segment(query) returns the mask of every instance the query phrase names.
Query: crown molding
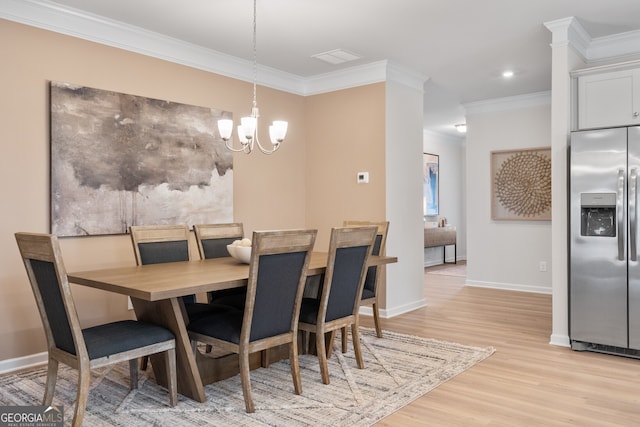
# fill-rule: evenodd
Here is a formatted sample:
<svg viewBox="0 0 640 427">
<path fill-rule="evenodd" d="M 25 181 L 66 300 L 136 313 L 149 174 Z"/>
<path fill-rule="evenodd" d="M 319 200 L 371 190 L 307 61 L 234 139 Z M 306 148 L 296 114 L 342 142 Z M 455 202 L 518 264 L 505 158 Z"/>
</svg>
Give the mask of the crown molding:
<svg viewBox="0 0 640 427">
<path fill-rule="evenodd" d="M 249 82 L 253 81 L 253 62 L 189 43 L 154 32 L 72 8 L 62 6 L 47 0 L 2 0 L 0 7 L 0 18 L 141 54 L 236 79 Z M 257 83 L 264 86 L 303 96 L 328 92 L 385 81 L 392 79 L 421 90 L 427 77 L 386 61 L 381 61 L 309 77 L 303 77 L 258 64 L 258 74 Z"/>
<path fill-rule="evenodd" d="M 632 60 L 630 61 L 620 62 L 612 64 L 606 64 L 573 70 L 569 73 L 571 77 L 579 77 L 587 75 L 602 73 L 603 72 L 620 71 L 638 68 L 640 68 L 640 60 Z"/>
<path fill-rule="evenodd" d="M 571 46 L 582 58 L 586 60 L 588 55 L 588 49 L 591 42 L 591 37 L 578 21 L 577 22 L 576 18 L 571 16 L 566 18 L 545 22 L 544 25 L 552 34 L 552 40 L 551 47 L 554 48 L 566 46 Z"/>
<path fill-rule="evenodd" d="M 552 104 L 551 103 L 551 91 L 545 91 L 530 94 L 508 97 L 498 98 L 468 103 L 463 105 L 466 114 L 476 114 L 515 110 L 524 108 L 528 108 Z"/>
<path fill-rule="evenodd" d="M 584 61 L 588 63 L 600 61 L 608 59 L 621 58 L 640 53 L 640 30 L 632 31 L 595 38 L 592 38 L 576 18 L 572 17 L 571 17 L 543 23 L 552 33 L 552 48 L 569 45 L 580 55 Z"/>
<path fill-rule="evenodd" d="M 306 78 L 304 84 L 304 91 L 303 95 L 313 95 L 375 83 L 384 82 L 387 77 L 387 61 L 379 61 L 373 63 L 361 65 L 326 73 L 320 74 Z"/>
<path fill-rule="evenodd" d="M 413 71 L 398 64 L 385 60 L 375 62 L 309 77 L 306 80 L 304 95 L 313 95 L 375 83 L 393 81 L 410 87 L 421 92 L 423 91 L 424 84 L 429 78 L 423 74 Z"/>
<path fill-rule="evenodd" d="M 640 30 L 631 31 L 593 39 L 588 50 L 588 61 L 594 61 L 613 58 L 620 58 L 632 55 L 636 55 L 640 53 Z"/>
<path fill-rule="evenodd" d="M 425 83 L 429 80 L 429 77 L 424 74 L 405 67 L 399 64 L 388 61 L 387 64 L 387 81 L 392 81 L 410 87 L 423 93 Z"/>
</svg>

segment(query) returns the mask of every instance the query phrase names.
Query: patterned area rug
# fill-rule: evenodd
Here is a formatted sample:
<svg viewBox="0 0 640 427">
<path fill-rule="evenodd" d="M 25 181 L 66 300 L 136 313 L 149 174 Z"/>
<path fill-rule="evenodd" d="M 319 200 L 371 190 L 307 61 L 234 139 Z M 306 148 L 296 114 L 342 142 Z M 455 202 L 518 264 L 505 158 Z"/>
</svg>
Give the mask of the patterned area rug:
<svg viewBox="0 0 640 427">
<path fill-rule="evenodd" d="M 169 408 L 166 390 L 156 385 L 152 378 L 141 372 L 139 390 L 128 392 L 128 363 L 93 371 L 87 409 L 83 424 L 87 426 L 229 426 L 233 425 L 254 426 L 369 426 L 488 357 L 494 352 L 494 348 L 480 348 L 416 337 L 385 331 L 383 339 L 377 339 L 372 330 L 362 329 L 361 337 L 366 369 L 358 370 L 350 344 L 348 353 L 343 354 L 336 348 L 329 362 L 331 384 L 325 386 L 321 382 L 317 358 L 310 355 L 300 355 L 303 393 L 299 396 L 294 393 L 288 360 L 252 371 L 251 380 L 256 413 L 246 415 L 239 376 L 206 386 L 207 402 L 201 404 L 179 395 L 178 406 Z M 45 367 L 0 377 L 0 405 L 40 405 L 43 394 L 46 371 Z M 65 425 L 70 425 L 76 391 L 77 372 L 61 365 L 53 405 L 64 405 Z"/>
<path fill-rule="evenodd" d="M 428 269 L 427 274 L 445 275 L 462 277 L 466 277 L 466 264 L 455 264 L 453 265 L 436 269 Z"/>
</svg>

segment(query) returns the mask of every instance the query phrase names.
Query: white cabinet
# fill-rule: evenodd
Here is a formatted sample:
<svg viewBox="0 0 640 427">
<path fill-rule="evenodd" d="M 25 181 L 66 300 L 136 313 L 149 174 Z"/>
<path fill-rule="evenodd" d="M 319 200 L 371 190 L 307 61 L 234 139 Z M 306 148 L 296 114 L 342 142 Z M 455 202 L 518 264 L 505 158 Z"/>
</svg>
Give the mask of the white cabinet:
<svg viewBox="0 0 640 427">
<path fill-rule="evenodd" d="M 578 76 L 578 129 L 584 129 L 619 126 L 640 124 L 640 68 Z"/>
</svg>

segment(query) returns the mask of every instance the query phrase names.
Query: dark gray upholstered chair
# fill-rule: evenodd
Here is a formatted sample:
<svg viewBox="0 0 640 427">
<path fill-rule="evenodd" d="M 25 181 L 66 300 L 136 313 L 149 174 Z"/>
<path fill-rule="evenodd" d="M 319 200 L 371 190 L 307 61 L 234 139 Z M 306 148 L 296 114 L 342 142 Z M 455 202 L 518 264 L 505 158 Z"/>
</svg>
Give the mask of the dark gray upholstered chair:
<svg viewBox="0 0 640 427">
<path fill-rule="evenodd" d="M 130 226 L 130 232 L 137 265 L 142 265 L 162 263 L 187 261 L 191 259 L 189 240 L 190 233 L 187 225 L 155 225 L 151 226 Z M 181 298 L 184 302 L 188 323 L 203 316 L 228 309 L 229 307 L 196 302 L 195 294 Z"/>
<path fill-rule="evenodd" d="M 317 234 L 316 230 L 285 230 L 253 233 L 245 309 L 205 317 L 189 324 L 187 328 L 192 341 L 205 342 L 223 350 L 238 353 L 242 388 L 247 412 L 254 412 L 254 405 L 251 393 L 249 355 L 272 347 L 288 344 L 291 369 L 295 392 L 300 395 L 302 388 L 298 360 L 297 336 L 299 311 L 310 257 Z"/>
<path fill-rule="evenodd" d="M 130 233 L 137 265 L 144 265 L 162 263 L 187 261 L 191 260 L 189 240 L 190 233 L 187 225 L 153 225 L 149 226 L 130 226 Z M 185 324 L 207 315 L 231 309 L 231 307 L 222 305 L 196 302 L 196 295 L 190 295 L 182 298 L 186 315 Z M 141 369 L 146 370 L 148 360 L 145 356 L 141 363 Z"/>
<path fill-rule="evenodd" d="M 330 384 L 327 362 L 327 350 L 325 344 L 325 333 L 332 333 L 328 342 L 332 343 L 336 330 L 350 326 L 352 331 L 354 350 L 359 368 L 364 368 L 364 362 L 361 354 L 358 327 L 359 321 L 358 312 L 360 305 L 363 286 L 367 269 L 366 265 L 375 241 L 376 227 L 343 227 L 332 229 L 329 247 L 327 265 L 322 286 L 320 298 L 303 298 L 299 321 L 299 330 L 308 332 L 315 333 L 316 349 L 320 366 L 321 377 L 324 384 Z"/>
<path fill-rule="evenodd" d="M 167 373 L 170 406 L 175 406 L 177 401 L 175 339 L 172 332 L 159 326 L 132 320 L 127 320 L 81 329 L 62 258 L 57 237 L 49 234 L 16 233 L 15 237 L 28 275 L 44 327 L 48 350 L 48 362 L 47 377 L 43 405 L 48 406 L 52 403 L 57 378 L 58 364 L 61 362 L 78 370 L 78 386 L 75 410 L 72 425 L 81 426 L 84 415 L 90 386 L 90 370 L 124 361 L 129 361 L 131 378 L 131 389 L 137 388 L 137 359 L 143 356 L 163 352 L 165 356 L 163 360 Z"/>
<path fill-rule="evenodd" d="M 382 338 L 382 330 L 379 315 L 379 307 L 378 298 L 380 285 L 383 275 L 384 266 L 372 266 L 368 268 L 362 295 L 361 305 L 371 305 L 374 319 L 376 334 L 378 338 Z M 362 226 L 376 226 L 377 230 L 375 243 L 372 251 L 372 255 L 386 255 L 386 243 L 389 226 L 389 221 L 364 221 L 346 220 L 342 225 L 347 227 Z M 342 334 L 342 349 L 345 353 L 347 344 L 346 333 L 346 327 Z"/>
<path fill-rule="evenodd" d="M 193 225 L 194 232 L 201 260 L 206 259 L 225 257 L 230 256 L 227 250 L 227 245 L 233 244 L 233 241 L 244 238 L 243 223 L 223 223 L 221 224 L 199 224 Z M 208 299 L 209 303 L 228 305 L 240 309 L 244 307 L 246 296 L 246 288 L 232 288 L 209 292 Z"/>
</svg>

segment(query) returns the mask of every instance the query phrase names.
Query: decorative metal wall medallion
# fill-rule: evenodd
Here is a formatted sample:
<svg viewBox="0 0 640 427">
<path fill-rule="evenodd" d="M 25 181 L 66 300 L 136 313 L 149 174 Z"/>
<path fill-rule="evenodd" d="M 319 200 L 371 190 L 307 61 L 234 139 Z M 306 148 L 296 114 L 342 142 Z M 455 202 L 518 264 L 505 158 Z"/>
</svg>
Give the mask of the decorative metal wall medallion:
<svg viewBox="0 0 640 427">
<path fill-rule="evenodd" d="M 514 151 L 495 151 L 491 153 L 492 159 L 492 220 L 549 220 L 551 216 L 551 157 L 549 148 L 539 148 Z"/>
</svg>

